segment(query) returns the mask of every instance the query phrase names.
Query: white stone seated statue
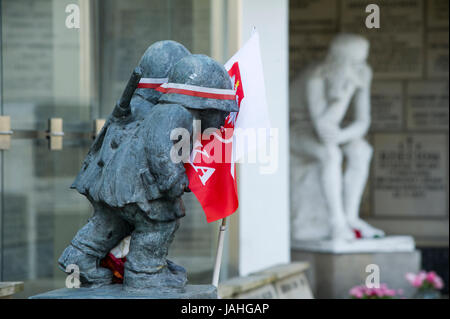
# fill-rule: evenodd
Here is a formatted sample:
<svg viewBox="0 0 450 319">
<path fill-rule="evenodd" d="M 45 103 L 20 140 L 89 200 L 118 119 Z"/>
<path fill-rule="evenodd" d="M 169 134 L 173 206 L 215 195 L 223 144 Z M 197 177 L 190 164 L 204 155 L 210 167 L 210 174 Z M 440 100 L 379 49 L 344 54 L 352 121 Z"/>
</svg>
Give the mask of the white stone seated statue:
<svg viewBox="0 0 450 319">
<path fill-rule="evenodd" d="M 371 68 L 366 62 L 369 50 L 369 42 L 362 37 L 350 34 L 340 34 L 331 43 L 328 54 L 323 62 L 308 68 L 291 84 L 291 178 L 292 236 L 294 240 L 341 239 L 355 239 L 357 231 L 364 238 L 384 237 L 384 232 L 371 226 L 359 217 L 359 210 L 362 196 L 367 181 L 372 153 L 372 148 L 364 138 L 370 126 L 370 88 L 372 76 Z M 343 120 L 348 112 L 353 115 L 349 122 L 344 125 Z"/>
</svg>

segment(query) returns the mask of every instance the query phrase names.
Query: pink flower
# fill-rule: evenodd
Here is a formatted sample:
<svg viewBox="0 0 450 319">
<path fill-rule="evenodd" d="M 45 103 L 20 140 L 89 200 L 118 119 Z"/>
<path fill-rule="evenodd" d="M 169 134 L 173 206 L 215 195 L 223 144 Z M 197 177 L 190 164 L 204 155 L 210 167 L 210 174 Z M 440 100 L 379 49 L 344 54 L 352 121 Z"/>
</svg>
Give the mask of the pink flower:
<svg viewBox="0 0 450 319">
<path fill-rule="evenodd" d="M 443 283 L 442 279 L 433 271 L 430 271 L 427 275 L 426 280 L 430 283 L 432 284 L 435 289 L 439 290 L 443 288 Z"/>
<path fill-rule="evenodd" d="M 378 296 L 383 297 L 392 297 L 396 296 L 396 291 L 392 289 L 388 288 L 387 284 L 384 283 L 380 285 Z"/>
<path fill-rule="evenodd" d="M 384 295 L 385 294 L 383 289 L 377 288 L 379 289 L 375 288 L 373 290 L 374 295 L 378 296 L 379 297 L 383 297 Z"/>
<path fill-rule="evenodd" d="M 388 289 L 385 291 L 385 295 L 391 297 L 397 296 L 396 295 L 396 291 L 392 289 Z"/>
<path fill-rule="evenodd" d="M 405 276 L 406 279 L 412 286 L 416 288 L 420 288 L 426 286 L 426 284 L 431 284 L 435 289 L 439 290 L 443 288 L 443 282 L 441 277 L 436 274 L 436 272 L 432 271 L 428 272 L 428 273 L 422 270 L 416 275 L 412 273 L 407 273 Z"/>
<path fill-rule="evenodd" d="M 397 295 L 397 291 L 388 287 L 387 284 L 383 283 L 382 285 L 381 283 L 379 288 L 370 288 L 366 286 L 360 285 L 362 286 L 356 286 L 350 289 L 349 293 L 353 298 L 357 298 L 360 299 L 366 297 L 372 298 L 373 299 L 384 298 L 386 297 L 391 298 L 396 296 Z"/>
<path fill-rule="evenodd" d="M 442 279 L 438 276 L 434 279 L 433 283 L 432 283 L 434 288 L 438 290 L 440 290 L 444 287 Z"/>
<path fill-rule="evenodd" d="M 364 294 L 360 291 L 358 292 L 353 296 L 359 299 L 363 298 Z"/>
<path fill-rule="evenodd" d="M 422 278 L 418 276 L 417 275 L 412 283 L 412 286 L 418 288 L 422 286 L 423 282 L 423 278 Z"/>
<path fill-rule="evenodd" d="M 427 274 L 425 271 L 421 271 L 416 275 L 412 274 L 412 276 L 407 274 L 407 276 L 413 281 L 410 281 L 410 282 L 412 286 L 417 288 L 421 287 L 424 281 L 426 280 Z"/>
<path fill-rule="evenodd" d="M 364 294 L 363 290 L 361 286 L 355 286 L 350 290 L 349 294 L 354 297 L 359 299 L 363 297 L 364 295 Z"/>
<path fill-rule="evenodd" d="M 426 280 L 431 283 L 435 283 L 434 282 L 438 276 L 437 275 L 434 271 L 431 271 L 426 274 Z"/>
<path fill-rule="evenodd" d="M 365 286 L 363 291 L 365 295 L 369 296 L 373 296 L 377 293 L 374 291 L 373 290 L 373 289 L 366 287 Z"/>
<path fill-rule="evenodd" d="M 408 282 L 412 285 L 415 280 L 416 276 L 414 273 L 408 272 L 410 273 L 406 273 L 405 277 Z"/>
<path fill-rule="evenodd" d="M 426 279 L 427 277 L 427 272 L 423 270 L 419 272 L 417 276 L 420 278 L 421 278 L 422 281 Z"/>
</svg>

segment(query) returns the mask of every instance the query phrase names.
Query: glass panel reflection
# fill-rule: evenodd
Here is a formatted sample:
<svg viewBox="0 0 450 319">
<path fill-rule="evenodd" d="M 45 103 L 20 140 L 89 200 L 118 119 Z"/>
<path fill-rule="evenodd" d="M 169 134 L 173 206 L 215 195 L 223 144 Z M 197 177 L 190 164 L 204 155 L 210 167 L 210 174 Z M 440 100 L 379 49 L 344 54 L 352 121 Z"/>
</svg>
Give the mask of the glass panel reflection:
<svg viewBox="0 0 450 319">
<path fill-rule="evenodd" d="M 79 168 L 79 164 L 87 150 L 87 145 L 66 141 L 63 151 L 53 152 L 47 151 L 47 140 L 13 140 L 10 150 L 4 153 L 5 168 L 3 175 L 5 188 L 4 197 L 3 258 L 3 281 L 25 281 L 25 292 L 21 295 L 26 296 L 50 289 L 64 286 L 64 275 L 56 266 L 56 260 L 66 244 L 81 226 L 85 223 L 91 212 L 88 202 L 80 195 L 68 189 Z"/>
<path fill-rule="evenodd" d="M 181 42 L 193 53 L 210 54 L 210 2 L 201 0 L 135 0 L 131 1 L 21 0 L 2 0 L 2 4 L 3 104 L 3 114 L 11 116 L 11 126 L 15 133 L 10 150 L 3 151 L 3 168 L 0 176 L 3 181 L 3 222 L 1 226 L 3 263 L 0 267 L 0 281 L 25 281 L 25 291 L 15 296 L 24 297 L 64 286 L 65 276 L 57 267 L 56 260 L 75 234 L 86 222 L 92 212 L 89 202 L 82 196 L 69 188 L 79 169 L 92 141 L 87 137 L 65 136 L 63 151 L 49 152 L 46 139 L 20 135 L 25 131 L 42 134 L 47 128 L 47 120 L 52 117 L 64 118 L 64 132 L 90 132 L 93 118 L 108 117 L 131 72 L 148 46 L 158 40 L 171 39 Z M 215 253 L 217 224 L 207 224 L 200 205 L 192 193 L 184 196 L 186 215 L 182 220 L 170 253 L 170 258 L 188 269 L 190 283 L 210 283 Z M 81 21 L 88 24 L 87 28 L 78 30 L 65 28 L 65 6 L 71 2 L 80 5 L 81 13 L 90 17 Z"/>
</svg>

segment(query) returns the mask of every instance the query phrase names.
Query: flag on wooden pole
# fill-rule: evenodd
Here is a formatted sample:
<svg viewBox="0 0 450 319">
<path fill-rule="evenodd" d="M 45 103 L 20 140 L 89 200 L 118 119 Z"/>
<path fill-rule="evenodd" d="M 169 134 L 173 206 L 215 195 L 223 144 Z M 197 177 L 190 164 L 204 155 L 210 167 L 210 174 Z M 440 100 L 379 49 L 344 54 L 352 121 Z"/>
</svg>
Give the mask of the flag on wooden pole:
<svg viewBox="0 0 450 319">
<path fill-rule="evenodd" d="M 267 142 L 263 139 L 256 141 L 245 140 L 246 135 L 238 133 L 249 129 L 253 130 L 270 128 L 261 58 L 260 53 L 258 32 L 254 31 L 250 39 L 225 65 L 236 93 L 236 98 L 239 108 L 239 112 L 232 112 L 226 119 L 223 128 L 208 139 L 206 143 L 198 141 L 194 146 L 190 162 L 185 164 L 186 173 L 189 180 L 189 187 L 201 204 L 205 213 L 208 222 L 212 222 L 226 217 L 234 213 L 238 207 L 238 193 L 237 189 L 235 161 L 243 159 L 246 154 L 257 149 L 259 142 Z"/>
<path fill-rule="evenodd" d="M 219 232 L 216 257 L 213 274 L 212 284 L 218 287 L 226 224 L 226 218 L 235 212 L 238 207 L 238 197 L 235 162 L 244 158 L 245 155 L 257 149 L 260 143 L 266 143 L 265 138 L 254 141 L 245 140 L 247 130 L 254 130 L 255 136 L 258 129 L 266 129 L 267 137 L 270 125 L 265 92 L 264 80 L 259 43 L 259 36 L 255 29 L 252 36 L 244 46 L 226 63 L 225 67 L 229 73 L 236 96 L 236 100 L 239 107 L 239 112 L 233 112 L 229 114 L 222 129 L 214 134 L 213 138 L 206 143 L 197 142 L 194 146 L 190 162 L 185 164 L 186 173 L 189 180 L 189 187 L 201 204 L 206 215 L 207 222 L 211 222 L 222 219 Z M 220 154 L 212 153 L 220 150 Z"/>
</svg>

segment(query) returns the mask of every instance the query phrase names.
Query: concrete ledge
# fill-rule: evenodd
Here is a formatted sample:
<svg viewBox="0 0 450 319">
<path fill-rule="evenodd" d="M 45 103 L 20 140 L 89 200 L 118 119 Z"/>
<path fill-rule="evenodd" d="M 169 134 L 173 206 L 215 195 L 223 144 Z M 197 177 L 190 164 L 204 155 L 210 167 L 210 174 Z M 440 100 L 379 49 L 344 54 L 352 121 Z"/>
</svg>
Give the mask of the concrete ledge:
<svg viewBox="0 0 450 319">
<path fill-rule="evenodd" d="M 254 274 L 263 275 L 270 275 L 274 276 L 276 280 L 284 279 L 285 278 L 305 272 L 309 267 L 309 263 L 305 262 L 293 262 L 293 263 L 281 265 L 277 265 L 258 272 Z"/>
<path fill-rule="evenodd" d="M 288 264 L 274 266 L 246 276 L 233 278 L 221 283 L 218 289 L 220 298 L 257 299 L 281 299 L 292 298 L 296 299 L 305 298 L 313 298 L 305 273 L 309 266 L 308 263 L 299 262 Z"/>
<path fill-rule="evenodd" d="M 15 294 L 23 290 L 24 288 L 24 283 L 22 282 L 0 282 L 0 298 L 10 298 Z"/>
<path fill-rule="evenodd" d="M 211 285 L 187 285 L 184 292 L 165 292 L 155 289 L 136 292 L 127 292 L 122 289 L 122 285 L 118 284 L 95 288 L 65 288 L 51 291 L 30 297 L 30 299 L 217 299 L 217 288 Z"/>
<path fill-rule="evenodd" d="M 219 285 L 219 295 L 221 298 L 225 298 L 244 293 L 258 288 L 262 286 L 270 284 L 277 278 L 269 274 L 263 274 L 261 275 L 251 275 L 243 277 L 236 277 L 228 280 L 224 282 Z"/>
<path fill-rule="evenodd" d="M 413 252 L 415 249 L 415 244 L 414 239 L 410 236 L 388 236 L 388 237 L 369 239 L 341 240 L 342 241 L 334 240 L 321 240 L 307 241 L 293 240 L 291 245 L 292 249 L 305 251 L 333 253 L 337 254 L 356 253 L 396 252 Z"/>
</svg>

